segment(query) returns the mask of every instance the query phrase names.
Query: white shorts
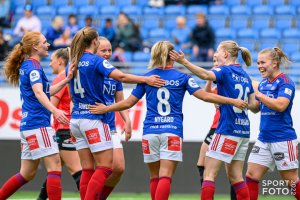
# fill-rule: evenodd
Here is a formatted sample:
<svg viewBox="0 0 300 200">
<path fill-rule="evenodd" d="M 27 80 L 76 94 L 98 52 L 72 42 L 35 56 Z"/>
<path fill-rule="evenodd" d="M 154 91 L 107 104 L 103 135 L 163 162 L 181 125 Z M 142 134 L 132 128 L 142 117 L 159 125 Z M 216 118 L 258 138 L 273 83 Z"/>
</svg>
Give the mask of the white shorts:
<svg viewBox="0 0 300 200">
<path fill-rule="evenodd" d="M 160 134 L 147 134 L 142 136 L 142 146 L 143 150 L 144 160 L 145 163 L 149 163 L 158 161 L 162 159 L 177 161 L 182 161 L 182 138 L 174 134 L 168 133 L 162 133 Z"/>
<path fill-rule="evenodd" d="M 298 143 L 297 139 L 294 140 L 271 143 L 265 143 L 258 140 L 253 147 L 249 157 L 248 162 L 253 163 L 259 164 L 268 167 L 270 170 L 274 170 L 276 164 L 277 169 L 280 170 L 287 170 L 294 169 L 298 168 L 299 163 L 298 160 Z"/>
<path fill-rule="evenodd" d="M 102 151 L 113 148 L 113 144 L 110 133 L 109 126 L 101 121 L 102 120 L 80 119 L 71 119 L 70 122 L 70 128 L 72 132 L 72 135 L 75 137 L 76 141 L 74 144 L 76 148 L 76 150 L 84 149 L 85 148 L 89 148 L 93 153 L 96 152 Z"/>
<path fill-rule="evenodd" d="M 218 134 L 214 134 L 214 135 L 207 151 L 206 156 L 217 159 L 223 161 L 227 163 L 231 163 L 232 160 L 239 160 L 244 161 L 245 159 L 248 148 L 249 142 L 249 138 L 243 138 L 234 136 Z"/>
<path fill-rule="evenodd" d="M 42 127 L 44 128 L 40 128 L 31 130 L 21 131 L 21 159 L 24 160 L 34 160 L 39 159 L 43 157 L 59 153 L 58 145 L 55 138 L 55 131 L 50 127 Z"/>
<path fill-rule="evenodd" d="M 119 148 L 123 148 L 123 146 L 121 140 L 121 134 L 119 133 L 115 130 L 113 131 L 111 131 L 112 138 L 113 144 L 113 148 L 115 149 Z"/>
</svg>

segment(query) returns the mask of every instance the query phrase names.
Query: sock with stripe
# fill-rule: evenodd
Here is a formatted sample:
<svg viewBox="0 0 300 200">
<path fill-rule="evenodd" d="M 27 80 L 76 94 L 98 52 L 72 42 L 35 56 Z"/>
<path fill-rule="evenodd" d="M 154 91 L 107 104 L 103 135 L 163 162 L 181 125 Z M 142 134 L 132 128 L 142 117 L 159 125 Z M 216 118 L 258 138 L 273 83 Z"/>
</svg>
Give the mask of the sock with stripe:
<svg viewBox="0 0 300 200">
<path fill-rule="evenodd" d="M 86 200 L 90 200 L 99 199 L 101 196 L 102 191 L 104 187 L 105 182 L 108 177 L 112 172 L 112 169 L 107 167 L 99 166 L 98 166 L 95 171 L 88 184 L 88 185 L 85 197 L 84 199 Z"/>
<path fill-rule="evenodd" d="M 205 170 L 204 166 L 197 166 L 199 173 L 200 177 L 200 181 L 201 187 L 203 182 L 204 168 Z"/>
<path fill-rule="evenodd" d="M 202 185 L 201 198 L 203 200 L 213 200 L 215 189 L 215 183 L 214 181 L 204 180 Z"/>
<path fill-rule="evenodd" d="M 155 200 L 166 200 L 168 199 L 170 194 L 171 184 L 172 178 L 170 177 L 160 177 L 158 182 L 155 194 Z"/>
<path fill-rule="evenodd" d="M 250 197 L 248 188 L 246 182 L 242 181 L 237 183 L 236 183 L 232 185 L 234 189 L 236 194 L 237 200 L 250 200 Z"/>
<path fill-rule="evenodd" d="M 40 191 L 40 193 L 38 197 L 38 200 L 47 200 L 48 196 L 47 193 L 46 184 L 47 178 L 44 182 Z"/>
<path fill-rule="evenodd" d="M 297 200 L 300 200 L 300 180 L 298 180 L 295 184 L 296 188 L 294 189 L 296 189 L 295 194 L 296 195 L 294 195 Z"/>
<path fill-rule="evenodd" d="M 157 187 L 159 180 L 159 178 L 152 178 L 150 181 L 150 189 L 151 199 L 154 200 L 155 199 L 155 195 Z"/>
<path fill-rule="evenodd" d="M 49 171 L 47 177 L 47 182 L 46 184 L 47 192 L 49 200 L 61 200 L 62 196 L 62 192 L 61 177 L 61 171 Z"/>
<path fill-rule="evenodd" d="M 88 184 L 95 170 L 93 169 L 82 169 L 82 172 L 80 180 L 80 196 L 82 200 L 86 197 L 85 196 Z"/>
<path fill-rule="evenodd" d="M 1 188 L 0 191 L 0 200 L 4 200 L 11 196 L 13 194 L 21 187 L 29 181 L 25 180 L 23 176 L 19 173 L 17 173 L 17 174 L 13 176 L 8 180 L 7 180 Z"/>
<path fill-rule="evenodd" d="M 250 200 L 256 200 L 258 199 L 259 187 L 259 181 L 257 181 L 247 176 L 246 177 L 246 183 L 248 187 L 250 198 Z"/>
<path fill-rule="evenodd" d="M 80 171 L 75 172 L 72 176 L 76 184 L 78 191 L 80 188 L 80 178 L 82 173 L 81 169 Z"/>
</svg>

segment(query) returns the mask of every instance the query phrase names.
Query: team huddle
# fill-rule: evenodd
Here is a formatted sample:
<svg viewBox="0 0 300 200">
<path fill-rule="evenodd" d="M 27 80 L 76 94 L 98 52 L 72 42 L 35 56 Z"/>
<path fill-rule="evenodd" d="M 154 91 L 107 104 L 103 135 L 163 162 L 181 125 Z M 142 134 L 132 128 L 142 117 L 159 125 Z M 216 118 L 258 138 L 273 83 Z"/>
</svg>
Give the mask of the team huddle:
<svg viewBox="0 0 300 200">
<path fill-rule="evenodd" d="M 43 185 L 38 199 L 60 200 L 62 198 L 61 173 L 62 163 L 65 164 L 77 185 L 82 200 L 107 199 L 119 181 L 125 168 L 124 154 L 120 134 L 116 131 L 114 111 L 119 111 L 125 123 L 124 128 L 126 142 L 131 138 L 131 122 L 127 110 L 133 106 L 146 94 L 147 110 L 143 128 L 142 145 L 144 160 L 149 170 L 150 178 L 149 188 L 151 200 L 167 200 L 170 194 L 172 178 L 176 170 L 178 163 L 182 161 L 183 129 L 183 119 L 182 104 L 186 91 L 201 100 L 215 104 L 220 116 L 215 118 L 214 124 L 201 149 L 198 164 L 202 185 L 201 200 L 214 200 L 215 180 L 223 162 L 232 188 L 231 199 L 252 200 L 258 199 L 260 181 L 268 170 L 273 170 L 275 165 L 283 179 L 295 184 L 295 198 L 300 200 L 300 183 L 298 175 L 298 147 L 297 136 L 293 126 L 291 111 L 295 94 L 295 85 L 289 77 L 280 71 L 280 65 L 288 64 L 289 60 L 281 49 L 276 47 L 261 50 L 258 56 L 257 64 L 263 80 L 259 83 L 253 81 L 237 61 L 239 51 L 247 67 L 252 64 L 250 52 L 245 47 L 239 47 L 235 41 L 224 41 L 220 43 L 214 56 L 214 66 L 212 70 L 207 70 L 193 64 L 186 59 L 183 52 L 175 52 L 173 44 L 167 41 L 158 41 L 152 48 L 148 72 L 142 76 L 126 74 L 115 68 L 109 61 L 112 54 L 111 44 L 106 38 L 100 37 L 94 28 L 82 28 L 73 38 L 70 48 L 58 49 L 52 54 L 50 65 L 57 76 L 51 86 L 40 64 L 40 60 L 48 55 L 49 44 L 44 36 L 38 32 L 30 32 L 25 34 L 20 43 L 16 45 L 8 57 L 4 67 L 6 77 L 11 84 L 19 84 L 22 107 L 22 119 L 20 127 L 21 139 L 21 167 L 19 172 L 4 183 L 0 190 L 0 200 L 7 199 L 21 187 L 35 177 L 41 158 L 47 170 L 47 178 Z M 255 113 L 260 112 L 261 118 L 259 136 L 250 154 L 245 181 L 243 177 L 243 167 L 248 149 L 250 133 L 250 121 L 248 117 L 248 109 Z M 173 67 L 175 62 L 180 63 L 201 79 L 209 81 L 203 90 L 190 75 L 181 72 Z M 137 85 L 128 98 L 124 99 L 122 83 L 132 83 Z M 50 124 L 51 113 L 54 117 L 54 131 Z M 216 83 L 216 88 L 211 88 L 212 82 Z"/>
</svg>

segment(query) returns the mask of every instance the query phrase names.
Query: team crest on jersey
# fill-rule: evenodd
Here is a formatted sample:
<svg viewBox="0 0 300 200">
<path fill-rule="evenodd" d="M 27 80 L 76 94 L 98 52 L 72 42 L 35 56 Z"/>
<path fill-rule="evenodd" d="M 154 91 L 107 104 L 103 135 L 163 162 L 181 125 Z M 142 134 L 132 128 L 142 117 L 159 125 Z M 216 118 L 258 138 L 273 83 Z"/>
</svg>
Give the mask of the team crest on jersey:
<svg viewBox="0 0 300 200">
<path fill-rule="evenodd" d="M 292 90 L 288 88 L 285 88 L 284 93 L 290 95 L 291 97 L 292 93 Z"/>
<path fill-rule="evenodd" d="M 103 61 L 103 66 L 108 69 L 113 68 L 113 65 L 112 65 L 106 60 Z"/>
<path fill-rule="evenodd" d="M 190 87 L 195 88 L 199 87 L 199 86 L 195 81 L 193 78 L 189 78 L 188 83 Z"/>
<path fill-rule="evenodd" d="M 239 76 L 236 74 L 232 73 L 232 77 L 234 81 L 240 82 L 240 76 Z"/>
<path fill-rule="evenodd" d="M 37 81 L 40 77 L 40 75 L 38 71 L 36 70 L 34 70 L 30 72 L 30 81 L 32 82 Z"/>
</svg>

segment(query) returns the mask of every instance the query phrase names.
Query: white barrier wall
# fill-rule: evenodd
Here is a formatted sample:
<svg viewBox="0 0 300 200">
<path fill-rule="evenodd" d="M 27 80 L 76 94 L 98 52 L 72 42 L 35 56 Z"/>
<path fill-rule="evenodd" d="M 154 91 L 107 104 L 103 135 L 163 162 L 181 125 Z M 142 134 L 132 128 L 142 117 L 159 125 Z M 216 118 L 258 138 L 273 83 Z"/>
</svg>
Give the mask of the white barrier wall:
<svg viewBox="0 0 300 200">
<path fill-rule="evenodd" d="M 212 123 L 215 110 L 213 104 L 206 103 L 195 98 L 187 93 L 185 97 L 183 106 L 184 122 L 184 141 L 203 141 Z M 21 105 L 19 95 L 19 88 L 0 88 L 0 139 L 19 139 L 19 126 L 21 118 Z M 142 134 L 143 122 L 146 112 L 146 103 L 143 98 L 140 102 L 129 111 L 133 126 L 133 134 L 132 140 L 140 140 Z M 300 96 L 299 91 L 296 91 L 296 95 L 292 112 L 294 123 L 294 127 L 298 135 L 299 140 L 300 138 L 299 131 L 300 133 Z M 249 111 L 249 115 L 251 123 L 251 139 L 253 142 L 257 138 L 259 127 L 260 114 L 254 114 Z M 122 126 L 122 121 L 120 116 L 117 116 L 117 126 L 119 130 Z M 124 89 L 125 97 L 130 95 L 132 89 Z"/>
</svg>

